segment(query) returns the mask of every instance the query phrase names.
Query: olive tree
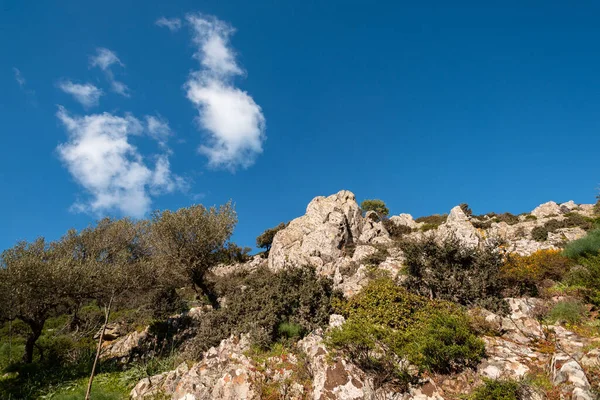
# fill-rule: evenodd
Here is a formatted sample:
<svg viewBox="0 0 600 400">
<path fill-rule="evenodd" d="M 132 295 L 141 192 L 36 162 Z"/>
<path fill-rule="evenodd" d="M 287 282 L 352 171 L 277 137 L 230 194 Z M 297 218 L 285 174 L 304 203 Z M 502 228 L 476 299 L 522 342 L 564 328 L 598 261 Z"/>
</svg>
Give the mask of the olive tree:
<svg viewBox="0 0 600 400">
<path fill-rule="evenodd" d="M 72 286 L 72 275 L 66 266 L 61 263 L 54 243 L 48 244 L 43 237 L 31 242 L 21 241 L 11 248 L 3 252 L 0 257 L 0 301 L 3 305 L 0 312 L 0 318 L 7 320 L 20 320 L 29 326 L 30 331 L 26 340 L 23 361 L 30 364 L 33 360 L 34 346 L 41 335 L 46 321 L 58 309 L 62 306 L 68 306 L 69 298 L 69 292 Z"/>
<path fill-rule="evenodd" d="M 385 217 L 389 215 L 389 210 L 386 205 L 382 200 L 376 199 L 366 199 L 361 204 L 361 208 L 364 212 L 373 211 L 377 213 L 381 217 Z"/>
<path fill-rule="evenodd" d="M 264 248 L 266 252 L 269 252 L 276 233 L 288 226 L 283 222 L 275 227 L 266 230 L 260 235 L 256 239 L 256 245 L 260 248 Z"/>
<path fill-rule="evenodd" d="M 210 302 L 213 307 L 218 308 L 217 296 L 211 288 L 206 279 L 208 269 L 227 259 L 228 253 L 228 241 L 237 222 L 237 216 L 231 201 L 218 207 L 205 208 L 201 205 L 195 205 L 175 211 L 154 212 L 150 227 L 149 242 L 152 253 L 152 257 L 158 273 L 174 281 L 190 284 L 194 290 L 200 289 Z"/>
</svg>

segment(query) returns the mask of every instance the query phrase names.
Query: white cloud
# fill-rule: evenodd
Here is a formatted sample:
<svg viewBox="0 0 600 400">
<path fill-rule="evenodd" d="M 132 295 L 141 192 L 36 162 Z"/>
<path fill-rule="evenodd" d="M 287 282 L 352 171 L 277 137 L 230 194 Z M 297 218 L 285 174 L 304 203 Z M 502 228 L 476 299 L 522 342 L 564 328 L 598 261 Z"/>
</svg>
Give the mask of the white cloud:
<svg viewBox="0 0 600 400">
<path fill-rule="evenodd" d="M 15 78 L 15 79 L 21 88 L 22 88 L 25 86 L 26 82 L 25 78 L 23 77 L 21 72 L 18 68 L 14 67 L 13 66 L 13 70 Z"/>
<path fill-rule="evenodd" d="M 167 121 L 163 118 L 159 116 L 145 116 L 148 134 L 160 144 L 161 146 L 165 147 L 169 138 L 172 134 L 171 129 Z"/>
<path fill-rule="evenodd" d="M 90 57 L 90 67 L 98 67 L 105 71 L 109 69 L 112 64 L 117 64 L 124 67 L 124 65 L 113 51 L 105 48 L 97 48 L 96 55 Z"/>
<path fill-rule="evenodd" d="M 79 102 L 85 107 L 97 106 L 99 102 L 99 98 L 103 95 L 103 91 L 95 86 L 89 83 L 84 84 L 80 84 L 74 83 L 70 81 L 63 81 L 58 84 L 58 87 L 66 93 L 71 95 Z"/>
<path fill-rule="evenodd" d="M 180 19 L 178 18 L 171 18 L 161 17 L 155 22 L 157 26 L 169 28 L 168 29 L 173 32 L 177 31 L 181 28 L 182 24 Z"/>
<path fill-rule="evenodd" d="M 57 148 L 60 157 L 73 177 L 90 195 L 89 201 L 76 203 L 73 208 L 79 211 L 90 212 L 97 214 L 119 210 L 122 214 L 141 218 L 151 209 L 151 196 L 184 188 L 185 180 L 172 174 L 167 155 L 160 155 L 153 169 L 147 166 L 137 148 L 128 141 L 130 135 L 140 135 L 143 131 L 143 124 L 131 115 L 122 117 L 106 113 L 90 115 L 82 117 L 72 116 L 62 107 L 58 109 L 57 116 L 69 133 L 69 140 Z"/>
<path fill-rule="evenodd" d="M 125 66 L 113 51 L 105 48 L 97 48 L 96 55 L 90 57 L 90 67 L 98 67 L 104 72 L 112 90 L 117 93 L 125 97 L 130 97 L 129 88 L 123 83 L 115 79 L 111 66 L 116 64 L 124 68 Z"/>
<path fill-rule="evenodd" d="M 185 85 L 188 99 L 196 106 L 199 112 L 198 120 L 201 128 L 207 132 L 208 144 L 200 146 L 199 151 L 208 157 L 210 167 L 222 167 L 234 170 L 238 167 L 246 168 L 253 164 L 256 158 L 262 151 L 262 144 L 265 139 L 265 119 L 260 107 L 247 92 L 241 90 L 234 86 L 232 81 L 235 76 L 244 75 L 242 68 L 237 64 L 234 51 L 230 48 L 229 37 L 235 30 L 229 25 L 213 17 L 191 14 L 186 17 L 193 30 L 193 41 L 198 46 L 194 57 L 200 61 L 202 69 L 191 74 Z"/>
</svg>

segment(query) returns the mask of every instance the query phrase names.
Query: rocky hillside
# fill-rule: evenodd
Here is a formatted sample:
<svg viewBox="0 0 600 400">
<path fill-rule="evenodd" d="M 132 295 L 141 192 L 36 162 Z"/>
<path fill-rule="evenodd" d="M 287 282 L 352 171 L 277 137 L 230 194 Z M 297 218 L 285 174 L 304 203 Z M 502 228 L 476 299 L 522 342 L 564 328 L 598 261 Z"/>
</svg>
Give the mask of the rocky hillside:
<svg viewBox="0 0 600 400">
<path fill-rule="evenodd" d="M 388 218 L 361 210 L 352 192 L 342 190 L 334 195 L 312 199 L 304 215 L 295 219 L 275 235 L 267 258 L 260 254 L 243 264 L 221 265 L 212 271 L 217 278 L 262 271 L 277 272 L 312 267 L 318 276 L 330 279 L 333 287 L 343 294 L 329 316 L 329 325 L 314 328 L 268 350 L 257 351 L 251 332 L 241 332 L 200 353 L 198 362 L 183 362 L 174 370 L 140 380 L 131 393 L 132 398 L 215 399 L 462 399 L 597 399 L 600 382 L 600 327 L 589 289 L 567 285 L 565 276 L 589 264 L 568 261 L 559 251 L 594 228 L 595 205 L 547 202 L 518 217 L 507 213 L 473 216 L 465 205 L 454 207 L 448 214 L 415 219 L 407 213 Z M 447 328 L 443 321 L 469 321 L 467 328 L 454 327 L 442 346 L 452 342 L 442 355 L 434 353 L 438 360 L 425 360 L 432 349 L 417 336 L 426 336 L 431 323 L 425 320 L 421 334 L 403 337 L 403 351 L 396 351 L 385 338 L 415 330 L 410 325 L 423 323 L 422 310 L 442 323 L 441 331 Z M 502 307 L 488 307 L 475 295 L 462 293 L 471 284 L 493 292 L 473 274 L 462 275 L 456 268 L 475 271 L 482 259 L 502 264 L 504 286 L 497 290 L 512 297 L 497 298 Z M 150 355 L 158 337 L 150 330 L 115 337 L 107 346 L 102 357 L 125 361 Z M 200 329 L 211 308 L 202 307 L 171 318 L 167 323 L 184 349 Z M 435 262 L 417 274 L 415 269 L 420 259 L 430 257 L 428 251 L 450 257 L 460 256 L 441 279 L 435 276 Z M 404 308 L 382 311 L 396 300 L 403 304 L 416 304 L 402 321 L 398 319 Z M 437 291 L 419 292 L 428 276 L 438 279 Z M 232 300 L 226 295 L 219 299 L 226 312 Z M 425 243 L 421 254 L 414 255 L 415 243 Z M 470 352 L 456 356 L 459 347 Z M 454 245 L 458 250 L 440 252 Z M 247 285 L 240 285 L 239 291 L 248 291 Z M 390 378 L 391 370 L 402 372 Z M 459 335 L 468 335 L 460 344 Z M 576 303 L 580 309 L 568 308 Z M 439 364 L 442 357 L 448 365 Z M 421 347 L 410 347 L 413 342 Z"/>
</svg>

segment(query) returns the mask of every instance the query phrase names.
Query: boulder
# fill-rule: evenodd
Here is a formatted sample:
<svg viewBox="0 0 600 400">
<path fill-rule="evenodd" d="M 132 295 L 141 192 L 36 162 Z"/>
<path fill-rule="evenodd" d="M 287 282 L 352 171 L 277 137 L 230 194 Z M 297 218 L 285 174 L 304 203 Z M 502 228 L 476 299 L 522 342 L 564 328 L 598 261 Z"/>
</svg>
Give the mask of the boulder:
<svg viewBox="0 0 600 400">
<path fill-rule="evenodd" d="M 345 246 L 359 240 L 362 226 L 362 214 L 353 193 L 344 190 L 328 197 L 317 197 L 311 201 L 307 208 L 305 215 L 291 221 L 287 227 L 276 234 L 269 254 L 268 265 L 270 269 L 276 271 L 286 267 L 310 265 L 317 267 L 321 267 L 325 264 L 333 261 L 342 256 Z"/>
</svg>

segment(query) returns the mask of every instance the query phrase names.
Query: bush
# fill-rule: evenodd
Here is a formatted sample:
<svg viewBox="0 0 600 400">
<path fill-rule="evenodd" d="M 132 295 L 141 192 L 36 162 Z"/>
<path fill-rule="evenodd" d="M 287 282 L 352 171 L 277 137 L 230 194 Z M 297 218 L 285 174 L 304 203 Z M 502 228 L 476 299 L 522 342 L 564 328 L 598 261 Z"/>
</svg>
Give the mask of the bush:
<svg viewBox="0 0 600 400">
<path fill-rule="evenodd" d="M 593 256 L 579 257 L 580 266 L 572 269 L 566 280 L 568 284 L 578 287 L 584 288 L 584 299 L 589 302 L 597 306 L 600 306 L 600 255 Z"/>
<path fill-rule="evenodd" d="M 390 235 L 390 237 L 394 239 L 398 239 L 407 234 L 411 234 L 412 230 L 413 229 L 405 225 L 396 224 L 388 218 L 381 220 L 384 226 Z"/>
<path fill-rule="evenodd" d="M 404 388 L 414 379 L 418 377 L 408 373 L 408 365 L 399 360 L 408 360 L 422 372 L 426 370 L 443 373 L 457 371 L 463 368 L 473 366 L 484 356 L 484 344 L 474 334 L 465 315 L 457 306 L 447 302 L 429 300 L 421 296 L 411 293 L 388 278 L 380 278 L 371 282 L 360 292 L 348 300 L 337 305 L 337 311 L 342 313 L 347 319 L 346 323 L 339 328 L 331 330 L 326 340 L 329 345 L 341 351 L 353 362 L 372 375 L 379 385 L 390 385 Z"/>
<path fill-rule="evenodd" d="M 376 199 L 366 199 L 361 204 L 361 208 L 363 212 L 373 211 L 377 213 L 381 217 L 385 217 L 389 214 L 389 210 L 386 205 L 382 200 Z"/>
<path fill-rule="evenodd" d="M 562 255 L 559 250 L 539 250 L 527 256 L 523 256 L 516 254 L 510 254 L 501 269 L 502 275 L 507 282 L 507 287 L 514 288 L 514 295 L 522 295 L 526 294 L 534 296 L 538 294 L 540 287 L 544 280 L 560 281 L 569 271 L 574 264 L 570 259 Z"/>
<path fill-rule="evenodd" d="M 548 236 L 548 231 L 545 226 L 537 226 L 533 228 L 531 233 L 532 239 L 539 242 L 543 242 L 547 240 Z"/>
<path fill-rule="evenodd" d="M 568 257 L 572 259 L 577 260 L 582 257 L 585 257 L 589 255 L 595 255 L 600 253 L 600 229 L 596 229 L 591 231 L 584 237 L 580 239 L 568 243 L 563 253 Z"/>
<path fill-rule="evenodd" d="M 415 222 L 419 223 L 423 223 L 426 225 L 432 226 L 436 228 L 440 225 L 446 222 L 448 215 L 446 214 L 441 215 L 437 214 L 433 214 L 435 215 L 426 216 L 415 219 Z M 430 228 L 433 229 L 435 228 Z"/>
<path fill-rule="evenodd" d="M 512 380 L 500 380 L 484 379 L 484 384 L 476 389 L 469 398 L 469 400 L 524 400 L 528 398 L 529 388 L 522 383 Z"/>
<path fill-rule="evenodd" d="M 548 314 L 546 318 L 549 322 L 556 323 L 561 323 L 576 324 L 582 321 L 582 319 L 587 315 L 587 309 L 582 303 L 576 300 L 567 300 L 565 301 L 561 301 L 555 304 Z"/>
<path fill-rule="evenodd" d="M 473 213 L 471 209 L 467 203 L 462 203 L 459 205 L 463 212 L 468 216 L 472 216 Z"/>
<path fill-rule="evenodd" d="M 288 225 L 283 222 L 276 226 L 276 227 L 265 230 L 263 233 L 256 238 L 256 246 L 260 248 L 264 248 L 268 252 L 270 249 L 274 238 L 276 233 L 285 228 Z"/>
<path fill-rule="evenodd" d="M 421 295 L 435 299 L 446 300 L 468 306 L 478 305 L 493 311 L 501 311 L 506 309 L 506 305 L 502 299 L 502 292 L 504 288 L 504 282 L 501 278 L 500 269 L 503 263 L 503 258 L 492 242 L 483 248 L 463 247 L 456 238 L 450 237 L 440 243 L 433 236 L 421 239 L 403 241 L 400 246 L 404 252 L 408 276 L 404 283 L 407 289 Z"/>
<path fill-rule="evenodd" d="M 252 341 L 259 347 L 266 348 L 279 340 L 288 338 L 290 334 L 309 332 L 317 328 L 326 326 L 331 312 L 331 300 L 339 295 L 332 288 L 332 282 L 328 279 L 318 276 L 313 268 L 293 268 L 274 273 L 264 267 L 248 275 L 241 274 L 226 277 L 216 283 L 215 288 L 223 299 L 224 307 L 209 312 L 203 317 L 190 349 L 192 357 L 199 357 L 202 352 L 232 334 L 250 333 Z"/>
<path fill-rule="evenodd" d="M 487 215 L 493 217 L 494 222 L 504 222 L 508 224 L 509 225 L 514 225 L 520 222 L 519 217 L 514 215 L 510 212 L 506 212 L 506 213 L 499 214 L 491 213 Z"/>
<path fill-rule="evenodd" d="M 388 250 L 384 248 L 380 247 L 381 248 L 377 248 L 376 252 L 364 257 L 359 261 L 363 264 L 373 266 L 377 266 L 384 262 L 389 254 Z"/>
</svg>

